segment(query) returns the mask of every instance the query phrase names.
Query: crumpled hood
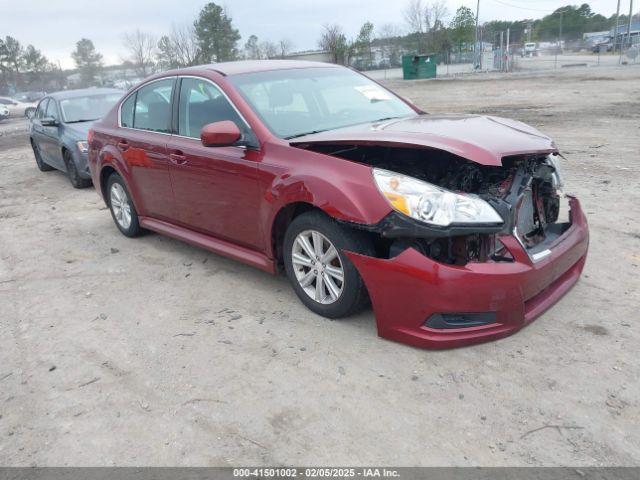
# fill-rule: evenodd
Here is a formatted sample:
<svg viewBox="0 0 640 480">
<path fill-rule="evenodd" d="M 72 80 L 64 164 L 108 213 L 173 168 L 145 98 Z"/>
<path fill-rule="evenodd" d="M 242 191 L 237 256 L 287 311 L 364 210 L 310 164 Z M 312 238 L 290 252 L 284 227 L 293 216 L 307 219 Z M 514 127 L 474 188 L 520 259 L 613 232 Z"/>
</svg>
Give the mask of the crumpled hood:
<svg viewBox="0 0 640 480">
<path fill-rule="evenodd" d="M 480 164 L 501 166 L 503 157 L 522 154 L 542 154 L 556 152 L 557 149 L 552 139 L 530 126 L 520 122 L 499 117 L 474 115 L 430 115 L 426 114 L 381 122 L 357 125 L 299 137 L 291 141 L 291 145 L 299 145 L 324 143 L 377 145 L 384 144 L 399 146 L 413 146 L 440 149 Z"/>
</svg>

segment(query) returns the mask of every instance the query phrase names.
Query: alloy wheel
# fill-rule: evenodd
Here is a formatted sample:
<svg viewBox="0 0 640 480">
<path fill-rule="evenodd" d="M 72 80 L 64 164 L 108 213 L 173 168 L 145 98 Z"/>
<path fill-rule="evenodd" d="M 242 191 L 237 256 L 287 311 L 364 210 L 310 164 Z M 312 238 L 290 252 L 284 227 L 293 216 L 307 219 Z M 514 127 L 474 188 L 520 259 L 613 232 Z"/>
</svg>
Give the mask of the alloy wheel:
<svg viewBox="0 0 640 480">
<path fill-rule="evenodd" d="M 123 187 L 118 183 L 113 183 L 110 193 L 110 203 L 113 214 L 118 224 L 126 231 L 131 225 L 132 218 L 130 202 L 127 194 Z"/>
<path fill-rule="evenodd" d="M 323 235 L 319 232 L 314 230 L 306 230 L 297 235 L 293 243 L 291 254 L 294 273 L 299 284 L 308 296 L 317 302 L 323 304 L 331 304 L 337 301 L 343 292 L 345 275 L 342 263 L 336 247 Z"/>
</svg>

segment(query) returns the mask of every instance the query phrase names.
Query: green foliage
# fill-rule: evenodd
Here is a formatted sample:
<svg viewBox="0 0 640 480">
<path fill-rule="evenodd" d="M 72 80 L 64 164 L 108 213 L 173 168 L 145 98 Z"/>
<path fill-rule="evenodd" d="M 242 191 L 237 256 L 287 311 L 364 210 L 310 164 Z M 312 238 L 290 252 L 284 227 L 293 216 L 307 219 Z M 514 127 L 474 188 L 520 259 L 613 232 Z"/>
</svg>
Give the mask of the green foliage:
<svg viewBox="0 0 640 480">
<path fill-rule="evenodd" d="M 354 54 L 366 59 L 367 64 L 368 63 L 372 62 L 372 52 L 371 48 L 373 36 L 374 25 L 368 21 L 363 24 L 355 41 L 353 47 Z"/>
<path fill-rule="evenodd" d="M 241 38 L 238 30 L 233 27 L 232 20 L 228 15 L 223 8 L 212 2 L 204 6 L 194 24 L 196 34 L 200 51 L 201 61 L 206 62 L 221 62 L 236 59 L 238 54 L 237 47 L 237 43 Z"/>
<path fill-rule="evenodd" d="M 452 44 L 460 46 L 466 43 L 471 43 L 474 41 L 475 31 L 475 16 L 472 10 L 465 6 L 460 6 L 450 24 L 450 33 Z"/>
<path fill-rule="evenodd" d="M 97 74 L 101 71 L 103 64 L 102 55 L 96 51 L 93 42 L 89 39 L 83 38 L 76 43 L 76 49 L 71 54 L 72 57 L 81 76 L 81 86 L 90 86 L 95 84 Z"/>
<path fill-rule="evenodd" d="M 585 32 L 607 30 L 611 27 L 610 22 L 607 18 L 601 15 L 593 13 L 589 5 L 585 3 L 579 6 L 568 5 L 557 9 L 551 14 L 544 17 L 540 20 L 535 22 L 534 27 L 535 38 L 542 40 L 554 40 L 558 38 L 560 31 L 560 26 L 562 23 L 562 36 L 564 40 L 581 39 Z"/>
</svg>

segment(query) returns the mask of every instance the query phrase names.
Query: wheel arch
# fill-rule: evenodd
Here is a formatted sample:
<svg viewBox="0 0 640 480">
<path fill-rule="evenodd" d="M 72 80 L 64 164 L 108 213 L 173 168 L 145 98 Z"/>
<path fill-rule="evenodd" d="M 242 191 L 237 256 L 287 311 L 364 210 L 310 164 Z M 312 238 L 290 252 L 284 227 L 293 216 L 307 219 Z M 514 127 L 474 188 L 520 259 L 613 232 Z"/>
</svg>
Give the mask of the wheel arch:
<svg viewBox="0 0 640 480">
<path fill-rule="evenodd" d="M 271 224 L 270 235 L 269 237 L 270 241 L 271 251 L 273 255 L 277 269 L 282 270 L 284 257 L 283 255 L 284 237 L 288 227 L 297 216 L 310 211 L 319 211 L 324 213 L 322 209 L 308 202 L 302 201 L 295 201 L 281 207 L 276 214 Z"/>
</svg>

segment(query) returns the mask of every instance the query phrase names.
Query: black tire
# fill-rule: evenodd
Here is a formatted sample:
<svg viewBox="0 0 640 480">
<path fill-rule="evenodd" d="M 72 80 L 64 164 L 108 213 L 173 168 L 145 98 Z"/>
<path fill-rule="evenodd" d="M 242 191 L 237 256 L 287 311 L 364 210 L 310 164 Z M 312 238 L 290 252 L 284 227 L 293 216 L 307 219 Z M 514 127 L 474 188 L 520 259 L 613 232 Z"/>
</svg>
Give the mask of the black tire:
<svg viewBox="0 0 640 480">
<path fill-rule="evenodd" d="M 73 187 L 79 189 L 86 188 L 92 185 L 92 181 L 89 179 L 82 178 L 79 174 L 77 167 L 70 151 L 64 150 L 63 158 L 67 172 L 67 175 Z"/>
<path fill-rule="evenodd" d="M 106 195 L 106 201 L 111 213 L 114 222 L 121 233 L 128 237 L 135 237 L 139 236 L 143 233 L 143 229 L 140 227 L 138 215 L 125 183 L 121 176 L 116 173 L 112 173 L 107 182 Z M 112 205 L 111 194 L 115 184 L 118 184 L 126 195 L 126 200 L 129 205 L 131 217 L 131 221 L 128 227 L 123 226 L 117 218 Z"/>
<path fill-rule="evenodd" d="M 294 290 L 302 302 L 312 311 L 327 318 L 339 318 L 351 315 L 365 308 L 369 303 L 369 297 L 363 280 L 355 267 L 344 253 L 344 250 L 370 255 L 374 254 L 373 244 L 366 233 L 350 229 L 339 224 L 334 220 L 323 213 L 318 211 L 309 211 L 295 218 L 289 226 L 285 234 L 283 251 L 285 270 L 288 278 Z M 320 233 L 335 246 L 344 272 L 344 280 L 341 293 L 337 300 L 329 304 L 323 304 L 310 297 L 305 291 L 296 277 L 293 262 L 293 248 L 294 242 L 299 234 L 309 230 L 316 231 Z"/>
<path fill-rule="evenodd" d="M 31 139 L 31 144 L 34 154 L 37 166 L 40 171 L 45 172 L 53 170 L 54 168 L 44 162 L 42 158 L 38 147 L 36 143 L 32 140 Z"/>
</svg>

